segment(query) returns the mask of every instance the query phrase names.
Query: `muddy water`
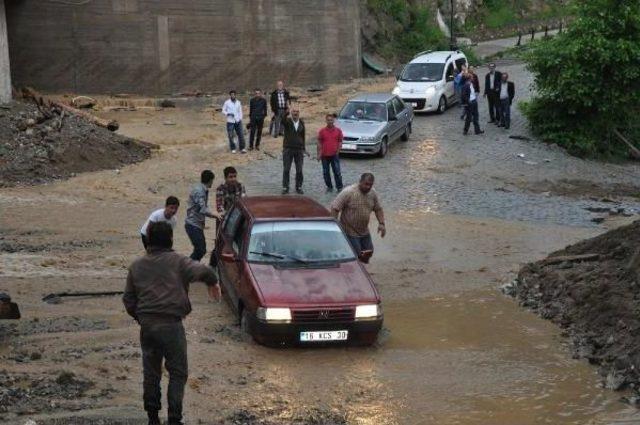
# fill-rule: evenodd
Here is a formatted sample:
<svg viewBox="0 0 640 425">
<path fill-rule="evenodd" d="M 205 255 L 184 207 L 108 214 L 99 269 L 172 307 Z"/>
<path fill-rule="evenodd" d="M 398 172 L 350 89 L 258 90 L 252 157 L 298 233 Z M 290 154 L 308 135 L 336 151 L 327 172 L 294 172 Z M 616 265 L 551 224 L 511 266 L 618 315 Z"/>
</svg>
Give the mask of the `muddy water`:
<svg viewBox="0 0 640 425">
<path fill-rule="evenodd" d="M 476 291 L 464 295 L 385 303 L 385 321 L 389 332 L 380 347 L 372 349 L 299 350 L 293 363 L 290 350 L 264 352 L 273 373 L 286 387 L 317 388 L 319 401 L 339 403 L 330 389 L 336 386 L 336 393 L 352 394 L 341 402 L 352 424 L 475 424 L 479 425 L 588 424 L 640 423 L 640 417 L 633 408 L 619 402 L 621 395 L 601 388 L 595 369 L 582 361 L 574 360 L 555 327 L 520 309 L 509 299 L 490 291 Z"/>
</svg>

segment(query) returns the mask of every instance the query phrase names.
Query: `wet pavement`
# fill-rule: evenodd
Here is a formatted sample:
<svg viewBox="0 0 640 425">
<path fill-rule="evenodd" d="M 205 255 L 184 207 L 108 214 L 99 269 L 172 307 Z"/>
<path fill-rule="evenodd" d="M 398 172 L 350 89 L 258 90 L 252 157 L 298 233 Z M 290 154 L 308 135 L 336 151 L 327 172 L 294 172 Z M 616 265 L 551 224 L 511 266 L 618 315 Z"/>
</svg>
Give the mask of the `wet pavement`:
<svg viewBox="0 0 640 425">
<path fill-rule="evenodd" d="M 355 183 L 362 172 L 372 172 L 378 176 L 376 187 L 385 205 L 401 211 L 419 209 L 433 212 L 577 226 L 595 226 L 591 220 L 595 215 L 584 208 L 591 207 L 611 207 L 611 203 L 595 201 L 586 196 L 555 196 L 553 187 L 568 181 L 580 186 L 597 187 L 601 192 L 614 194 L 617 186 L 638 188 L 636 194 L 640 194 L 640 167 L 636 164 L 602 164 L 569 156 L 559 147 L 533 141 L 526 122 L 516 104 L 530 96 L 530 76 L 522 64 L 506 64 L 498 68 L 508 72 L 516 85 L 516 96 L 512 110 L 512 125 L 510 131 L 488 124 L 488 112 L 485 99 L 480 100 L 480 123 L 486 134 L 462 136 L 463 122 L 459 119 L 460 111 L 456 104 L 442 115 L 417 115 L 414 120 L 412 137 L 409 142 L 398 141 L 392 145 L 386 158 L 341 158 L 344 184 Z M 268 153 L 249 153 L 255 158 L 254 162 L 240 170 L 240 175 L 254 193 L 279 194 L 282 169 L 281 154 L 275 150 Z M 315 147 L 312 143 L 308 148 L 313 157 L 305 159 L 305 192 L 327 205 L 335 194 L 325 194 L 320 163 L 315 162 Z M 619 206 L 631 212 L 640 211 L 640 203 L 637 199 L 619 199 Z M 524 137 L 532 140 L 513 139 L 508 136 Z M 477 72 L 482 77 L 487 70 L 481 69 Z"/>
</svg>

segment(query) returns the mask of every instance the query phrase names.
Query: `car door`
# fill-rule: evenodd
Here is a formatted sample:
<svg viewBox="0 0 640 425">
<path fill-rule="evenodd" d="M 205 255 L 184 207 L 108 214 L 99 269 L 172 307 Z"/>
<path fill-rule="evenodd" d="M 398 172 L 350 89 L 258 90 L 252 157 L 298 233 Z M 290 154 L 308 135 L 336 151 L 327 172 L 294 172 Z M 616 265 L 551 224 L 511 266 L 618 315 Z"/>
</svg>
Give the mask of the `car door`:
<svg viewBox="0 0 640 425">
<path fill-rule="evenodd" d="M 389 143 L 393 142 L 399 135 L 400 122 L 396 114 L 395 108 L 391 100 L 386 103 L 388 115 L 388 129 L 389 127 L 388 133 Z"/>
<path fill-rule="evenodd" d="M 224 222 L 223 228 L 220 237 L 220 251 L 221 255 L 228 254 L 233 254 L 234 261 L 219 261 L 220 277 L 231 302 L 235 309 L 239 304 L 241 282 L 243 266 L 242 260 L 243 236 L 242 232 L 246 230 L 246 221 L 244 215 L 239 207 L 234 207 L 228 214 Z"/>
<path fill-rule="evenodd" d="M 409 108 L 400 98 L 396 96 L 392 100 L 396 114 L 398 118 L 399 124 L 399 135 L 402 135 L 407 127 L 410 121 L 411 116 L 411 112 Z"/>
<path fill-rule="evenodd" d="M 450 61 L 446 68 L 445 75 L 445 88 L 444 92 L 448 102 L 450 105 L 455 98 L 454 77 L 454 61 Z"/>
</svg>

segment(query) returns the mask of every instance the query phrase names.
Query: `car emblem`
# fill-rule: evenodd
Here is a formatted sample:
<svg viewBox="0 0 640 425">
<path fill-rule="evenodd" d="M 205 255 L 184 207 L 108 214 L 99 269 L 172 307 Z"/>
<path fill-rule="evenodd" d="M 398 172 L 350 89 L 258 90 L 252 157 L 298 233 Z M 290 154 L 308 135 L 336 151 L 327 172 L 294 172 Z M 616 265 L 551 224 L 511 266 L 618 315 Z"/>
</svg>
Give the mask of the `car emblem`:
<svg viewBox="0 0 640 425">
<path fill-rule="evenodd" d="M 410 93 L 414 93 L 416 91 L 414 89 L 410 89 Z"/>
<path fill-rule="evenodd" d="M 330 312 L 326 310 L 323 310 L 319 312 L 318 317 L 320 319 L 328 319 L 330 315 Z"/>
</svg>

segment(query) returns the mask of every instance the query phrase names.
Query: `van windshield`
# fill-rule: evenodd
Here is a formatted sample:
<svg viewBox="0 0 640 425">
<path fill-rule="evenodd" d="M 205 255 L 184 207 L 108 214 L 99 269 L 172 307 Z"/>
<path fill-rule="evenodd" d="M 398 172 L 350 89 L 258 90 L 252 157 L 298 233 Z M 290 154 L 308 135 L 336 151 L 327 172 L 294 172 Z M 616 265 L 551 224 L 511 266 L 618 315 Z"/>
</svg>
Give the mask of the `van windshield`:
<svg viewBox="0 0 640 425">
<path fill-rule="evenodd" d="M 355 260 L 355 256 L 352 248 L 338 224 L 333 221 L 284 221 L 280 222 L 257 223 L 253 226 L 250 237 L 248 257 L 249 262 L 274 263 L 291 263 L 338 262 Z"/>
<path fill-rule="evenodd" d="M 414 82 L 437 81 L 442 80 L 445 63 L 414 63 L 412 64 L 408 64 L 404 69 L 400 77 L 400 81 Z"/>
</svg>

